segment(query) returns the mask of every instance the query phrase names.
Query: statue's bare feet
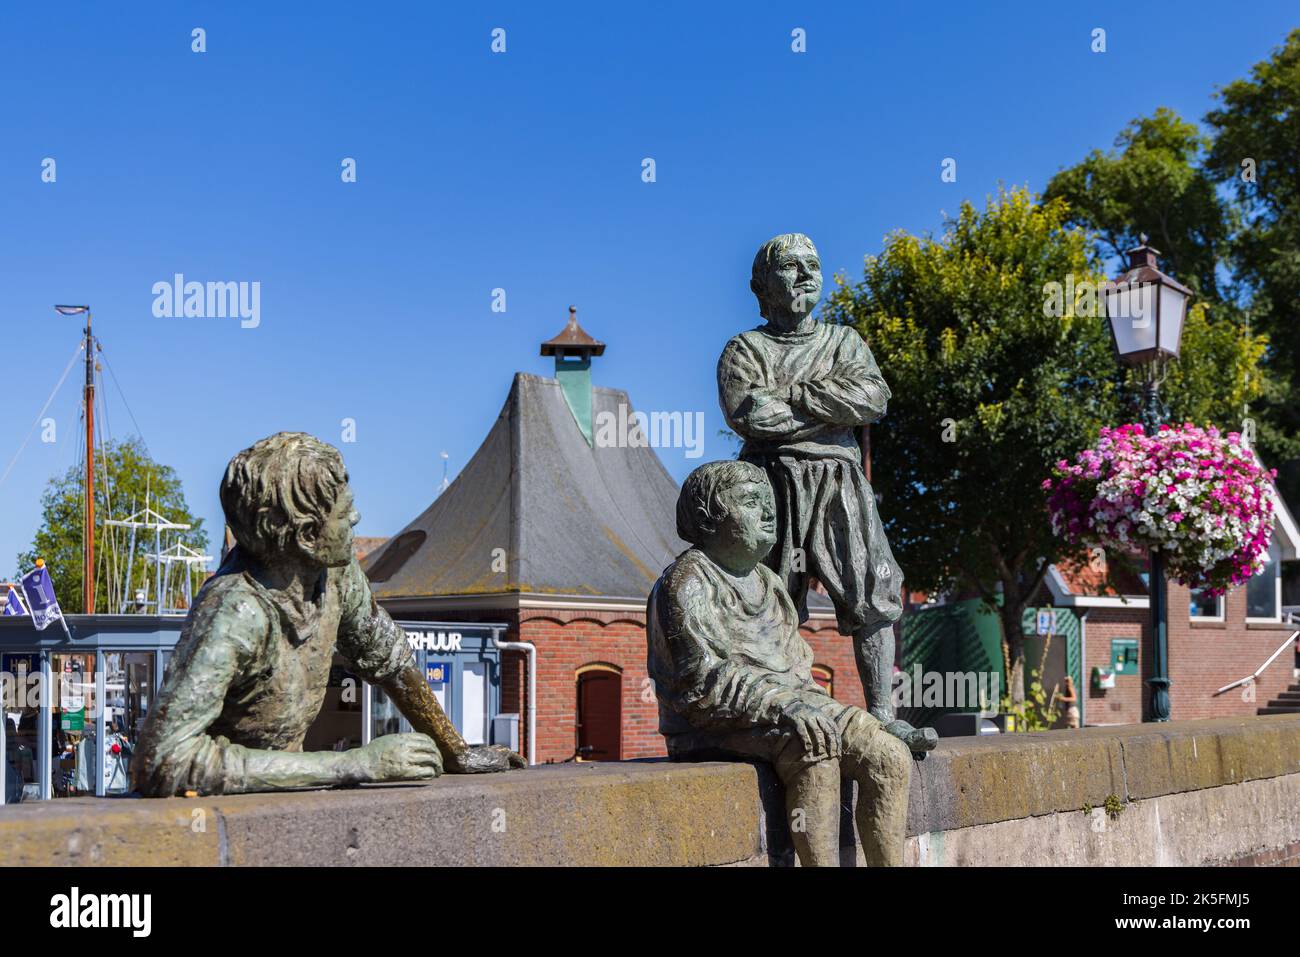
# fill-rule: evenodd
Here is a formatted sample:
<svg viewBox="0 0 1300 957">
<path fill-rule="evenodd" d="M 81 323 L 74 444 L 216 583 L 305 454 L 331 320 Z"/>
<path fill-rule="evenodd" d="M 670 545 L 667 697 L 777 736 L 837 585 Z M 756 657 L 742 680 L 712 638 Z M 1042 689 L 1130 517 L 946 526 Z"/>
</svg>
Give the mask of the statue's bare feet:
<svg viewBox="0 0 1300 957">
<path fill-rule="evenodd" d="M 936 746 L 938 739 L 938 733 L 932 728 L 915 728 L 907 722 L 901 719 L 896 719 L 885 723 L 884 730 L 888 733 L 902 740 L 914 754 L 923 754 L 931 750 Z"/>
</svg>

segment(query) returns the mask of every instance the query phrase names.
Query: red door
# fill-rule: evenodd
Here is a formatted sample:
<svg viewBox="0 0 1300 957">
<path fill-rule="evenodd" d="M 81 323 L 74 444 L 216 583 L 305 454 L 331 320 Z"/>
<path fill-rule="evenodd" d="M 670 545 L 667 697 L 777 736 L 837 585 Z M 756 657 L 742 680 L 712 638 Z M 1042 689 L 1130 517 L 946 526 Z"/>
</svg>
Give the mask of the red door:
<svg viewBox="0 0 1300 957">
<path fill-rule="evenodd" d="M 584 760 L 621 760 L 621 675 L 615 672 L 602 670 L 590 670 L 579 675 L 577 682 L 577 735 L 578 755 Z"/>
</svg>

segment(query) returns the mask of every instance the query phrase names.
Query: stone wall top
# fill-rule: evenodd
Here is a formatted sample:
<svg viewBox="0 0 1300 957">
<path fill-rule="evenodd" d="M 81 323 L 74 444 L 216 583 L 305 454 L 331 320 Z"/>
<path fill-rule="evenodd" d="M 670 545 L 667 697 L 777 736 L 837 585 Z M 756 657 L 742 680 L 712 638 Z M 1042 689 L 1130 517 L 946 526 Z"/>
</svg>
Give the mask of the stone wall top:
<svg viewBox="0 0 1300 957">
<path fill-rule="evenodd" d="M 1050 732 L 947 739 L 915 768 L 909 812 L 908 834 L 938 831 L 1102 805 L 1110 794 L 1124 800 L 1137 800 L 1300 772 L 1300 714 L 1210 719 Z"/>
</svg>

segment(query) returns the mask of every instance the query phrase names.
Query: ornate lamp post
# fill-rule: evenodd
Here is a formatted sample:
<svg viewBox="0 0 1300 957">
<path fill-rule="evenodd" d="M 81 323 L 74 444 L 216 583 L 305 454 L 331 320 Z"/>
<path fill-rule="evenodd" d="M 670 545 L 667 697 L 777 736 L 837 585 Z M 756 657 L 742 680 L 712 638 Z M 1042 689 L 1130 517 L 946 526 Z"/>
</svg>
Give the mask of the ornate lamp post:
<svg viewBox="0 0 1300 957">
<path fill-rule="evenodd" d="M 1153 436 L 1166 415 L 1158 393 L 1168 360 L 1178 358 L 1187 304 L 1192 291 L 1161 272 L 1155 263 L 1158 251 L 1146 245 L 1147 237 L 1143 235 L 1139 246 L 1129 251 L 1129 268 L 1119 279 L 1103 288 L 1107 317 L 1118 359 L 1122 365 L 1139 368 L 1142 387 L 1141 418 L 1146 431 Z M 1167 599 L 1163 557 L 1157 548 L 1149 552 L 1149 598 L 1153 646 L 1152 676 L 1148 681 L 1151 691 L 1149 714 L 1151 721 L 1169 721 L 1170 710 L 1167 656 Z"/>
</svg>

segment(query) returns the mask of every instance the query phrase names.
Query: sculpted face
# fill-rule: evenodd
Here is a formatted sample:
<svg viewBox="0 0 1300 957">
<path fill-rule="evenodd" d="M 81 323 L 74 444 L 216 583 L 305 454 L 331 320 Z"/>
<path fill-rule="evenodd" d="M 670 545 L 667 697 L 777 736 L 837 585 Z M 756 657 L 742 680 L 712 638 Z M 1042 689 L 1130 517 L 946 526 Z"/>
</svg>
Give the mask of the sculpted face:
<svg viewBox="0 0 1300 957">
<path fill-rule="evenodd" d="M 782 326 L 795 324 L 810 315 L 820 298 L 822 283 L 819 257 L 815 248 L 806 243 L 796 243 L 780 251 L 766 274 L 763 288 L 753 290 L 765 303 L 764 315 L 771 321 Z"/>
<path fill-rule="evenodd" d="M 726 515 L 719 523 L 708 551 L 712 553 L 716 550 L 728 559 L 727 564 L 733 567 L 753 566 L 761 562 L 775 544 L 777 530 L 774 495 L 769 483 L 744 480 L 731 486 L 723 491 L 721 498 L 726 508 Z"/>
<path fill-rule="evenodd" d="M 338 496 L 330 513 L 323 522 L 310 526 L 299 535 L 299 546 L 308 557 L 316 563 L 328 567 L 346 566 L 353 558 L 353 528 L 359 521 L 360 516 L 355 507 L 353 494 L 349 486 L 345 485 Z"/>
</svg>

